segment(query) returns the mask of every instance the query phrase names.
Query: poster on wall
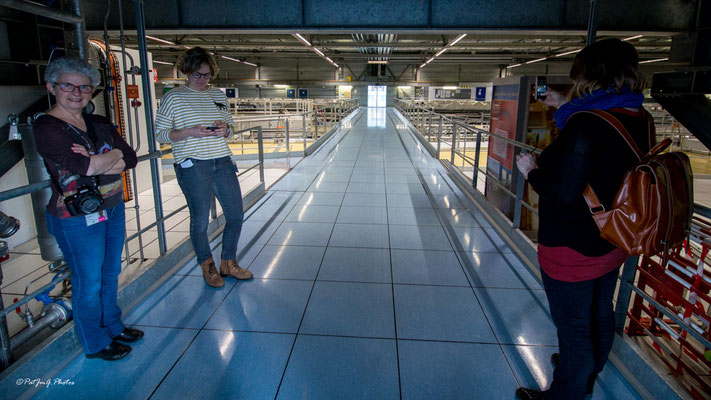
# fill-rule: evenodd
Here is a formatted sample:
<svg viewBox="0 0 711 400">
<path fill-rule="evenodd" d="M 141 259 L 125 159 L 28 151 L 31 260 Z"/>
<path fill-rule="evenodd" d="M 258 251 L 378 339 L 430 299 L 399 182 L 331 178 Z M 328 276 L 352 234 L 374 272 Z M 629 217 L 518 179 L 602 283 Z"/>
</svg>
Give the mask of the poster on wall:
<svg viewBox="0 0 711 400">
<path fill-rule="evenodd" d="M 513 84 L 493 85 L 490 132 L 499 136 L 511 139 L 516 139 L 517 122 L 519 107 L 519 99 L 520 83 Z M 487 166 L 487 170 L 491 176 L 495 177 L 498 183 L 511 190 L 513 186 L 512 177 L 514 162 L 514 146 L 492 135 L 490 136 Z M 493 204 L 511 219 L 513 216 L 513 200 L 506 192 L 492 180 L 487 178 L 485 193 L 487 200 Z"/>
<path fill-rule="evenodd" d="M 341 99 L 350 99 L 352 95 L 352 86 L 348 85 L 339 85 L 338 88 L 338 97 Z"/>
<path fill-rule="evenodd" d="M 434 99 L 471 99 L 471 89 L 456 89 L 434 88 Z"/>
</svg>

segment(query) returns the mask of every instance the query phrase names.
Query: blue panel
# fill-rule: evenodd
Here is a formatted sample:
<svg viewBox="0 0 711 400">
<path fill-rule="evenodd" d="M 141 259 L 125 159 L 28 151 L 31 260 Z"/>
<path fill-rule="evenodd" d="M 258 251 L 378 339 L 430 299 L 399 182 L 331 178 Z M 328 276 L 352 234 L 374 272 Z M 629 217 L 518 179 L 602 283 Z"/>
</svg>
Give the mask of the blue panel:
<svg viewBox="0 0 711 400">
<path fill-rule="evenodd" d="M 241 281 L 229 295 L 210 319 L 207 325 L 207 329 L 293 333 L 297 332 L 313 284 L 309 281 L 283 280 L 273 279 L 256 279 L 249 281 Z"/>
<path fill-rule="evenodd" d="M 496 343 L 496 339 L 476 298 L 471 288 L 455 287 L 402 285 L 394 285 L 398 338 L 411 339 L 454 341 L 481 342 Z"/>
<path fill-rule="evenodd" d="M 545 293 L 541 290 L 474 288 L 479 300 L 501 344 L 557 345 L 556 330 L 549 313 Z"/>
<path fill-rule="evenodd" d="M 544 27 L 549 28 L 561 25 L 562 9 L 562 2 L 558 0 L 539 0 L 534 3 L 524 2 L 517 0 L 498 0 L 494 1 L 488 0 L 432 0 L 432 26 L 437 27 L 469 27 L 473 28 L 496 27 Z"/>
<path fill-rule="evenodd" d="M 296 90 L 294 89 L 287 89 L 286 92 L 286 97 L 289 98 L 295 98 L 296 96 Z"/>
<path fill-rule="evenodd" d="M 325 247 L 280 246 L 266 245 L 248 268 L 257 278 L 296 279 L 315 280 L 325 249 Z"/>
<path fill-rule="evenodd" d="M 234 285 L 236 280 L 230 279 L 225 281 L 225 286 L 218 288 L 213 288 L 206 285 L 203 277 L 189 276 L 176 276 L 170 278 L 124 319 L 124 323 L 154 326 L 185 328 L 201 328 L 213 312 L 217 309 Z"/>
<path fill-rule="evenodd" d="M 382 27 L 386 26 L 403 28 L 408 27 L 426 27 L 428 23 L 428 2 L 419 0 L 384 1 L 380 0 L 362 0 L 358 1 L 342 0 L 304 0 L 305 18 L 304 23 L 309 26 L 320 27 L 326 26 L 343 28 L 350 27 Z"/>
<path fill-rule="evenodd" d="M 403 399 L 514 399 L 513 394 L 518 385 L 498 345 L 484 344 L 427 342 L 401 340 L 398 342 Z"/>
<path fill-rule="evenodd" d="M 476 287 L 508 288 L 529 289 L 542 289 L 541 285 L 529 270 L 518 260 L 510 253 L 506 259 L 503 254 L 491 252 L 462 252 L 458 253 L 467 269 L 473 272 L 472 285 Z"/>
<path fill-rule="evenodd" d="M 394 340 L 337 337 L 299 336 L 294 347 L 279 393 L 278 400 L 303 399 L 316 400 L 351 399 L 400 399 L 398 384 L 396 345 Z"/>
<path fill-rule="evenodd" d="M 393 279 L 394 283 L 413 284 L 440 285 L 465 286 L 469 288 L 469 283 L 454 252 L 442 251 L 406 250 L 392 250 L 392 261 Z"/>
<path fill-rule="evenodd" d="M 254 27 L 266 28 L 273 27 L 279 27 L 300 26 L 302 22 L 301 17 L 301 0 L 282 0 L 274 1 L 252 0 L 241 0 L 237 2 L 230 0 L 211 0 L 207 2 L 203 0 L 181 0 L 182 28 L 200 28 L 239 27 L 243 28 Z"/>
<path fill-rule="evenodd" d="M 299 333 L 389 338 L 394 338 L 395 332 L 393 313 L 392 289 L 391 284 L 358 283 L 328 282 L 318 281 L 315 286 Z"/>
<path fill-rule="evenodd" d="M 72 399 L 79 400 L 110 399 L 147 399 L 199 331 L 193 330 L 141 327 L 145 334 L 144 338 L 132 345 L 133 350 L 129 355 L 118 361 L 108 362 L 98 359 L 87 359 L 82 355 L 77 358 L 64 370 L 52 378 L 71 382 L 71 384 L 54 384 L 40 391 L 34 399 Z"/>
<path fill-rule="evenodd" d="M 274 398 L 294 339 L 294 335 L 205 330 L 201 332 L 151 398 L 158 399 L 258 399 Z"/>
<path fill-rule="evenodd" d="M 361 282 L 391 283 L 390 253 L 388 249 L 358 248 L 330 247 L 326 252 L 319 274 L 318 279 L 323 280 Z"/>
</svg>

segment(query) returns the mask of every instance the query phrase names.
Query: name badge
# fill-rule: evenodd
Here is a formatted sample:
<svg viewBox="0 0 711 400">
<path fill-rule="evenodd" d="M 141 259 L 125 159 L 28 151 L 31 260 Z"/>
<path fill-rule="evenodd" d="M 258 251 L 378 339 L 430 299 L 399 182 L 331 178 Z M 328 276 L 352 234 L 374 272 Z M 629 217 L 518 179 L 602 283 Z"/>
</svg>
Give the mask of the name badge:
<svg viewBox="0 0 711 400">
<path fill-rule="evenodd" d="M 86 225 L 89 226 L 93 225 L 97 223 L 106 221 L 107 218 L 105 210 L 101 210 L 101 211 L 94 213 L 86 215 L 85 214 Z"/>
<path fill-rule="evenodd" d="M 193 166 L 193 162 L 189 159 L 188 159 L 179 164 L 179 166 L 182 168 L 189 168 Z"/>
</svg>

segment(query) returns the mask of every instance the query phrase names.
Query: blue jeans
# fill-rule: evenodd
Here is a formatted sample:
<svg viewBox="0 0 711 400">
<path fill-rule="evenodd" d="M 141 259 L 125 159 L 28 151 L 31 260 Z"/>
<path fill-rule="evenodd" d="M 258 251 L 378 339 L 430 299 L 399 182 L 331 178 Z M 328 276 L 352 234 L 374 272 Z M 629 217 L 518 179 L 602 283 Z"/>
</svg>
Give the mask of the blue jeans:
<svg viewBox="0 0 711 400">
<path fill-rule="evenodd" d="M 243 220 L 243 204 L 240 186 L 230 156 L 215 159 L 205 160 L 189 159 L 193 165 L 187 168 L 175 164 L 176 177 L 186 199 L 190 214 L 190 236 L 198 263 L 202 263 L 212 256 L 207 233 L 212 195 L 216 195 L 223 209 L 226 222 L 222 238 L 222 260 L 236 260 L 237 245 L 241 232 Z"/>
<path fill-rule="evenodd" d="M 596 378 L 607 362 L 614 338 L 614 314 L 612 301 L 619 271 L 616 269 L 598 278 L 579 282 L 567 282 L 555 280 L 541 270 L 543 283 L 549 304 L 550 312 L 557 329 L 560 359 L 560 363 L 554 371 L 551 386 L 544 394 L 544 399 L 583 399 L 587 393 L 591 393 Z"/>
<path fill-rule="evenodd" d="M 110 344 L 113 338 L 122 332 L 125 327 L 121 321 L 121 311 L 117 304 L 118 277 L 121 271 L 121 258 L 125 237 L 125 207 L 122 203 L 106 211 L 107 217 L 106 221 L 87 226 L 85 216 L 58 218 L 47 212 L 47 226 L 50 233 L 55 237 L 71 271 L 73 317 L 78 338 L 87 354 L 96 353 Z"/>
</svg>

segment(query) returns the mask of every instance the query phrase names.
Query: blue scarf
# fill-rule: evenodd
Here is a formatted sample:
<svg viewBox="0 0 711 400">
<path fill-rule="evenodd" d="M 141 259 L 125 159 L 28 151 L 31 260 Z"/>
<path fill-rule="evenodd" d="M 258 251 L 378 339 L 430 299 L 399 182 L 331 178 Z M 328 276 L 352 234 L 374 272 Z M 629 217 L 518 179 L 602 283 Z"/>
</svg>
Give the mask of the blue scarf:
<svg viewBox="0 0 711 400">
<path fill-rule="evenodd" d="M 639 92 L 633 92 L 626 86 L 619 91 L 615 88 L 611 87 L 607 89 L 600 89 L 584 96 L 575 98 L 561 106 L 558 110 L 553 113 L 557 128 L 562 129 L 570 116 L 579 111 L 594 110 L 606 110 L 617 107 L 632 108 L 640 108 L 644 100 L 644 95 Z"/>
</svg>

